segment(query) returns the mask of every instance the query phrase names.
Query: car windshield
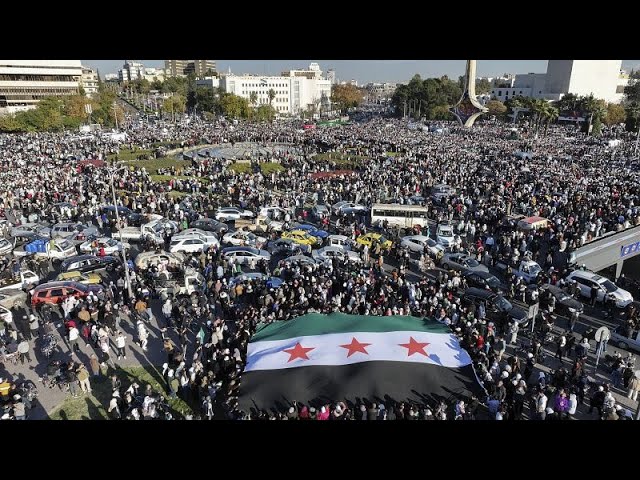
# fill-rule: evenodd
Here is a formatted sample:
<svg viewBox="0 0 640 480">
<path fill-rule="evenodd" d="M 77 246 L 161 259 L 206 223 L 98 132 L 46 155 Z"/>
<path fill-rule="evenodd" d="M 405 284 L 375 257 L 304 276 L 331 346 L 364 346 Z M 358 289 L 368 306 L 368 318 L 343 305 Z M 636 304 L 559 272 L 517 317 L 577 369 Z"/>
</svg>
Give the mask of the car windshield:
<svg viewBox="0 0 640 480">
<path fill-rule="evenodd" d="M 529 274 L 534 275 L 538 275 L 538 273 L 540 273 L 542 269 L 541 268 L 537 263 L 536 263 L 529 266 Z"/>
<path fill-rule="evenodd" d="M 495 298 L 495 302 L 498 307 L 501 311 L 509 311 L 513 308 L 511 303 L 504 298 L 503 296 L 499 295 Z"/>
<path fill-rule="evenodd" d="M 378 242 L 381 243 L 385 243 L 387 240 L 384 236 L 381 236 L 378 238 Z"/>
<path fill-rule="evenodd" d="M 467 266 L 471 267 L 475 267 L 479 265 L 479 262 L 476 260 L 472 258 L 470 258 L 466 260 L 466 262 Z"/>
<path fill-rule="evenodd" d="M 440 235 L 443 236 L 450 237 L 448 236 L 453 236 L 453 232 L 451 229 L 447 229 L 444 228 L 440 229 Z"/>
<path fill-rule="evenodd" d="M 607 280 L 601 284 L 609 293 L 615 292 L 618 288 L 616 285 L 609 280 Z"/>
<path fill-rule="evenodd" d="M 491 287 L 496 287 L 500 286 L 500 282 L 496 277 L 492 276 L 486 279 L 486 284 L 490 286 Z"/>
</svg>

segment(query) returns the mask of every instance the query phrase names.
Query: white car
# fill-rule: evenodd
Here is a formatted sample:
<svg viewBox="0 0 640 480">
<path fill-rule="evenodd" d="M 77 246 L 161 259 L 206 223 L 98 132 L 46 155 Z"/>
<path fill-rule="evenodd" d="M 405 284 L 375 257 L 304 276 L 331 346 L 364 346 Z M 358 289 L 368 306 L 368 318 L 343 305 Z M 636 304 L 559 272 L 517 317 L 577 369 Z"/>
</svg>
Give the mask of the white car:
<svg viewBox="0 0 640 480">
<path fill-rule="evenodd" d="M 171 239 L 169 250 L 170 253 L 176 253 L 180 252 L 191 253 L 198 253 L 206 250 L 209 246 L 203 239 L 192 237 L 178 237 L 176 236 Z"/>
<path fill-rule="evenodd" d="M 79 223 L 59 223 L 50 228 L 50 238 L 60 238 L 78 240 L 85 239 L 88 237 L 99 234 L 97 228 Z"/>
<path fill-rule="evenodd" d="M 14 246 L 14 243 L 4 238 L 0 238 L 0 255 L 4 255 L 9 253 L 13 250 Z"/>
<path fill-rule="evenodd" d="M 197 238 L 203 240 L 207 245 L 212 246 L 219 247 L 220 243 L 216 235 L 211 232 L 209 232 L 202 230 L 193 228 L 191 229 L 184 230 L 173 236 L 172 239 L 185 238 Z"/>
<path fill-rule="evenodd" d="M 363 262 L 359 254 L 355 252 L 342 249 L 341 247 L 328 246 L 317 250 L 313 251 L 312 255 L 314 259 L 325 262 L 330 261 L 334 258 L 338 258 L 340 261 L 344 261 L 346 259 L 351 262 L 359 263 Z"/>
<path fill-rule="evenodd" d="M 597 289 L 597 296 L 596 298 L 598 302 L 604 302 L 605 297 L 615 301 L 616 308 L 624 308 L 634 301 L 631 293 L 619 287 L 608 279 L 590 271 L 582 270 L 575 270 L 568 275 L 565 280 L 568 281 L 575 280 L 579 289 L 581 297 L 591 298 L 591 290 L 594 285 Z"/>
<path fill-rule="evenodd" d="M 215 215 L 215 219 L 224 222 L 246 218 L 250 219 L 255 217 L 254 213 L 250 211 L 235 207 L 224 207 L 217 210 Z"/>
<path fill-rule="evenodd" d="M 266 243 L 267 239 L 261 236 L 257 236 L 251 232 L 246 231 L 242 230 L 238 230 L 233 232 L 230 232 L 224 235 L 223 239 L 223 243 L 230 244 L 236 246 L 255 246 L 260 248 Z"/>
<path fill-rule="evenodd" d="M 338 247 L 344 250 L 351 250 L 352 248 L 353 242 L 350 237 L 343 235 L 334 234 L 328 236 L 326 242 L 327 246 Z"/>
<path fill-rule="evenodd" d="M 455 245 L 461 245 L 461 240 L 459 236 L 454 234 L 454 230 L 452 226 L 447 224 L 440 224 L 437 229 L 436 236 L 436 241 L 446 248 L 449 248 Z"/>
<path fill-rule="evenodd" d="M 128 243 L 122 243 L 112 238 L 106 237 L 102 237 L 94 241 L 85 241 L 80 246 L 80 251 L 83 253 L 92 253 L 94 248 L 98 249 L 104 248 L 105 253 L 108 255 L 112 255 L 122 251 L 123 248 L 127 250 L 131 247 Z M 94 247 L 94 242 L 96 243 L 96 246 Z"/>
<path fill-rule="evenodd" d="M 443 255 L 445 251 L 445 248 L 429 237 L 422 235 L 409 235 L 411 236 L 406 236 L 401 239 L 401 246 L 408 248 L 410 251 L 418 253 L 423 253 L 426 246 L 429 253 L 433 256 L 437 257 Z"/>
<path fill-rule="evenodd" d="M 275 219 L 282 220 L 284 219 L 287 213 L 290 213 L 285 209 L 280 207 L 274 206 L 269 207 L 264 207 L 260 209 L 259 215 L 275 220 Z"/>
<path fill-rule="evenodd" d="M 230 260 L 237 264 L 247 264 L 253 261 L 257 263 L 258 261 L 263 260 L 269 262 L 271 258 L 269 252 L 255 248 L 249 247 L 227 247 L 222 250 L 222 256 Z"/>
</svg>

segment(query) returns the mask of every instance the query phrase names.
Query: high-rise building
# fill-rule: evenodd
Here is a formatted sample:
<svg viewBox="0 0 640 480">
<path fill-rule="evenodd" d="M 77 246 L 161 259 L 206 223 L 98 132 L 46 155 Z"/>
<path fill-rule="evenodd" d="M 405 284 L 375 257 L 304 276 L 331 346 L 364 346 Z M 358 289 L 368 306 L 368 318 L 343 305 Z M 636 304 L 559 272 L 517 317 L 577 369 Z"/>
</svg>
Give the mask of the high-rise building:
<svg viewBox="0 0 640 480">
<path fill-rule="evenodd" d="M 0 109 L 5 113 L 10 113 L 21 109 L 32 108 L 44 97 L 74 95 L 79 93 L 79 85 L 82 74 L 81 60 L 0 60 Z"/>
<path fill-rule="evenodd" d="M 145 75 L 145 68 L 143 64 L 129 60 L 126 60 L 123 68 L 118 71 L 118 80 L 121 82 L 129 82 L 141 79 L 143 79 Z"/>
<path fill-rule="evenodd" d="M 215 61 L 209 60 L 165 60 L 165 71 L 167 76 L 185 76 L 191 73 L 194 73 L 196 77 L 201 78 L 201 77 L 210 76 L 210 72 L 216 73 L 216 65 Z"/>
<path fill-rule="evenodd" d="M 332 86 L 333 85 L 337 83 L 336 73 L 334 69 L 329 69 L 327 72 L 327 80 L 329 80 Z"/>
<path fill-rule="evenodd" d="M 93 68 L 82 66 L 82 75 L 80 81 L 80 85 L 83 89 L 87 97 L 91 98 L 98 93 L 99 83 L 98 74 Z"/>
</svg>

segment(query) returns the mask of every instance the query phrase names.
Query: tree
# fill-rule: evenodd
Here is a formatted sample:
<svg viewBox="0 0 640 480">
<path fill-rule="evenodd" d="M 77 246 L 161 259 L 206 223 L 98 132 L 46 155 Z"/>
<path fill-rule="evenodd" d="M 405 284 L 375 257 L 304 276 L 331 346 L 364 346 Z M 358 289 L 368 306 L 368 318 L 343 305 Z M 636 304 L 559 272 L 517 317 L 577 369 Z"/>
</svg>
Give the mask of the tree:
<svg viewBox="0 0 640 480">
<path fill-rule="evenodd" d="M 362 103 L 363 99 L 363 94 L 358 88 L 350 84 L 343 85 L 334 85 L 332 88 L 331 101 L 336 104 L 341 111 L 344 112 L 351 108 L 356 107 Z"/>
<path fill-rule="evenodd" d="M 272 88 L 268 90 L 269 105 L 272 106 L 273 100 L 274 100 L 276 96 L 276 93 Z"/>
<path fill-rule="evenodd" d="M 163 108 L 165 112 L 170 112 L 175 123 L 176 113 L 184 113 L 186 106 L 186 100 L 184 96 L 178 94 L 174 94 L 164 100 L 163 104 Z"/>
<path fill-rule="evenodd" d="M 483 79 L 476 80 L 475 91 L 477 95 L 488 94 L 491 90 L 491 84 L 487 79 L 481 78 Z"/>
<path fill-rule="evenodd" d="M 245 98 L 229 93 L 225 93 L 221 98 L 221 105 L 223 114 L 227 117 L 232 119 L 243 118 L 248 118 L 250 110 L 248 100 Z"/>
<path fill-rule="evenodd" d="M 626 118 L 626 113 L 625 109 L 622 105 L 613 103 L 608 103 L 606 114 L 604 119 L 604 123 L 608 125 L 616 125 L 625 122 Z"/>
<path fill-rule="evenodd" d="M 640 82 L 634 82 L 633 84 L 626 86 L 624 90 L 625 96 L 625 108 L 627 121 L 626 124 L 627 130 L 632 131 L 636 131 L 638 128 L 640 120 Z"/>
<path fill-rule="evenodd" d="M 506 106 L 501 102 L 497 100 L 491 100 L 484 106 L 488 108 L 488 114 L 493 116 L 500 117 L 504 115 L 508 110 Z"/>
<path fill-rule="evenodd" d="M 258 95 L 256 91 L 251 91 L 249 97 L 250 104 L 255 108 L 257 104 L 258 99 Z"/>
<path fill-rule="evenodd" d="M 256 120 L 266 122 L 272 122 L 275 117 L 275 109 L 271 105 L 263 104 L 256 109 Z"/>
</svg>

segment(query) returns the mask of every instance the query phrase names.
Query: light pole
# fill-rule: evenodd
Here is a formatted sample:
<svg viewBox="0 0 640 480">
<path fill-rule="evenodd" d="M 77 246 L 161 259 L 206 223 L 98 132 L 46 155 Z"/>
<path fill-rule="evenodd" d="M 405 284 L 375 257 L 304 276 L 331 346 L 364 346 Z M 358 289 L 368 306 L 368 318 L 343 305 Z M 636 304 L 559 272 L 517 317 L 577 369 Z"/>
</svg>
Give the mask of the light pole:
<svg viewBox="0 0 640 480">
<path fill-rule="evenodd" d="M 116 101 L 115 100 L 113 104 L 114 115 L 116 126 L 116 131 L 120 130 L 118 128 L 117 107 Z"/>
<path fill-rule="evenodd" d="M 126 285 L 127 287 L 128 297 L 130 301 L 133 299 L 133 295 L 129 273 L 127 259 L 126 250 L 123 242 L 117 203 L 115 190 L 114 183 L 114 177 L 116 172 L 126 167 L 122 166 L 118 168 L 109 169 L 108 167 L 105 167 L 108 175 L 114 204 L 116 220 L 116 226 L 119 234 L 120 240 L 122 247 L 122 254 L 124 262 Z"/>
</svg>

